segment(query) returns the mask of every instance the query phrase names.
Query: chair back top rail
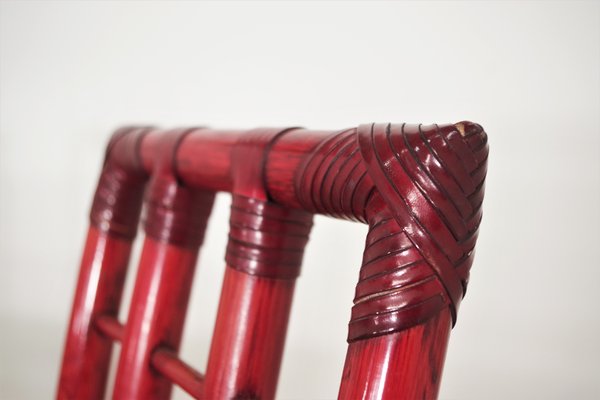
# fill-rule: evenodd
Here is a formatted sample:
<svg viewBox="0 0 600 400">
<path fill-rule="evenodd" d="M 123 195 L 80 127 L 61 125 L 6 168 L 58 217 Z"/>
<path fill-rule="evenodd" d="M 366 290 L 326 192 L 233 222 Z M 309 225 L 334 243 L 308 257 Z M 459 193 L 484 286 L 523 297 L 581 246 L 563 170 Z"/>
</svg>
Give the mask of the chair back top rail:
<svg viewBox="0 0 600 400">
<path fill-rule="evenodd" d="M 311 130 L 300 128 L 280 128 L 280 135 L 268 135 L 268 143 L 256 143 L 264 149 L 258 162 L 263 167 L 264 187 L 269 198 L 284 207 L 304 209 L 310 212 L 366 222 L 366 203 L 360 204 L 362 191 L 372 196 L 373 183 L 368 174 L 365 159 L 374 143 L 368 139 L 374 126 L 382 126 L 384 131 L 403 147 L 392 149 L 397 155 L 406 150 L 412 153 L 428 151 L 431 163 L 440 164 L 442 168 L 456 170 L 451 163 L 478 165 L 476 180 L 482 181 L 486 171 L 484 163 L 487 159 L 487 137 L 480 125 L 465 121 L 454 124 L 435 125 L 383 124 L 370 124 L 342 130 Z M 219 130 L 208 128 L 191 128 L 177 149 L 174 169 L 179 179 L 185 184 L 210 191 L 234 192 L 234 182 L 236 178 L 234 148 L 264 130 L 273 131 L 273 128 L 246 130 Z M 113 136 L 107 152 L 112 153 L 125 168 L 142 169 L 147 174 L 151 174 L 161 151 L 160 140 L 167 130 L 152 128 L 131 128 L 122 128 Z M 451 177 L 462 189 L 474 180 L 456 173 Z M 129 140 L 123 140 L 123 136 L 138 136 Z M 137 134 L 128 135 L 123 132 L 133 132 Z"/>
<path fill-rule="evenodd" d="M 178 184 L 208 192 L 225 191 L 238 196 L 270 202 L 285 209 L 293 209 L 366 223 L 370 225 L 350 326 L 349 341 L 398 330 L 418 324 L 448 306 L 455 322 L 459 304 L 465 294 L 481 217 L 488 152 L 487 136 L 480 124 L 464 121 L 453 124 L 368 124 L 336 131 L 322 131 L 297 128 L 261 128 L 244 131 L 192 128 L 176 130 L 183 133 L 176 146 L 164 146 L 165 138 L 175 132 L 151 128 L 123 128 L 115 133 L 107 149 L 107 156 L 91 214 L 92 222 L 127 236 L 135 235 L 135 222 L 128 219 L 136 213 L 144 183 L 151 176 L 160 175 L 165 166 L 159 160 L 170 159 L 169 170 Z M 168 190 L 156 197 L 160 201 L 172 201 Z"/>
</svg>

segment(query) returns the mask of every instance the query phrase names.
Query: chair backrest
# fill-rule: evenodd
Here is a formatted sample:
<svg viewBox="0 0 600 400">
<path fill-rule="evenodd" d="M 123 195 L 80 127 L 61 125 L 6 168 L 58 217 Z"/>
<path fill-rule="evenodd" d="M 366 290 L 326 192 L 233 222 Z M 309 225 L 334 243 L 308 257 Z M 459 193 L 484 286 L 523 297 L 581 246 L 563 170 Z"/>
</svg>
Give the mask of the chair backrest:
<svg viewBox="0 0 600 400">
<path fill-rule="evenodd" d="M 122 344 L 113 395 L 117 399 L 167 399 L 175 383 L 197 399 L 272 399 L 275 395 L 294 287 L 315 213 L 367 223 L 369 228 L 348 329 L 348 348 L 339 395 L 343 399 L 437 398 L 449 334 L 466 289 L 481 215 L 488 148 L 486 134 L 479 125 L 468 122 L 443 125 L 371 124 L 338 131 L 314 131 L 298 128 L 258 129 L 247 131 L 223 131 L 201 128 L 164 131 L 149 127 L 121 128 L 111 137 L 90 214 L 91 222 L 82 259 L 65 348 L 58 389 L 59 399 L 103 399 L 113 341 Z M 214 198 L 217 191 L 232 192 L 229 239 L 225 259 L 227 265 L 207 369 L 203 375 L 177 357 L 197 257 Z M 145 239 L 128 317 L 122 325 L 117 317 L 131 250 L 143 207 Z"/>
</svg>

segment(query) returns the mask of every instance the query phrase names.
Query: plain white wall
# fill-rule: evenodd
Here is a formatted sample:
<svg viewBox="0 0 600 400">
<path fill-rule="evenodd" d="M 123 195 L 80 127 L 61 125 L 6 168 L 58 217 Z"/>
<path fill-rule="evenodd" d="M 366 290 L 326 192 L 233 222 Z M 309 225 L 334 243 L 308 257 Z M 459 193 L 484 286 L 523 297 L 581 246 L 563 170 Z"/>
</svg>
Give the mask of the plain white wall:
<svg viewBox="0 0 600 400">
<path fill-rule="evenodd" d="M 0 9 L 0 399 L 39 399 L 53 397 L 90 203 L 107 138 L 114 127 L 131 123 L 152 123 L 167 127 L 204 124 L 224 128 L 301 125 L 313 128 L 341 128 L 367 122 L 454 122 L 467 119 L 481 123 L 489 134 L 491 149 L 484 215 L 470 286 L 452 335 L 440 397 L 444 399 L 599 399 L 600 275 L 599 239 L 600 210 L 600 7 L 598 2 L 547 3 L 543 2 L 328 3 L 97 2 L 2 2 Z M 367 227 L 318 216 L 297 288 L 278 392 L 280 399 L 330 399 L 336 397 L 346 348 L 345 335 Z M 223 272 L 229 198 L 222 194 L 211 219 L 207 242 L 203 247 L 184 339 L 183 358 L 204 370 Z"/>
</svg>

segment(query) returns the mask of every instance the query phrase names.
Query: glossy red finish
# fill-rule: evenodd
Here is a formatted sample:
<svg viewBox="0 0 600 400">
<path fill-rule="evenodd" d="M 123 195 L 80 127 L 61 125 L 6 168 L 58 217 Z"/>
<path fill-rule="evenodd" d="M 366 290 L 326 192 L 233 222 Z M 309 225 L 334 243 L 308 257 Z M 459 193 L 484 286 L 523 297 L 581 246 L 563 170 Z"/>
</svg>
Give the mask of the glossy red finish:
<svg viewBox="0 0 600 400">
<path fill-rule="evenodd" d="M 172 385 L 167 379 L 156 374 L 150 367 L 150 359 L 153 351 L 159 346 L 177 351 L 179 347 L 191 284 L 195 268 L 197 249 L 184 249 L 147 238 L 144 245 L 130 310 L 125 329 L 113 395 L 114 399 L 147 399 L 168 397 Z"/>
<path fill-rule="evenodd" d="M 182 185 L 174 169 L 174 159 L 179 146 L 190 130 L 180 130 L 163 134 L 160 143 L 164 151 L 158 157 L 146 195 L 146 214 L 144 225 L 146 236 L 131 304 L 122 342 L 122 347 L 113 395 L 114 399 L 159 399 L 168 398 L 172 389 L 171 381 L 151 368 L 152 353 L 158 348 L 166 349 L 178 353 L 199 247 L 201 243 L 214 196 L 209 193 Z"/>
<path fill-rule="evenodd" d="M 105 159 L 90 213 L 90 226 L 82 259 L 80 270 L 65 347 L 57 394 L 58 399 L 103 399 L 112 345 L 110 339 L 94 329 L 94 320 L 100 315 L 117 316 L 133 240 L 136 234 L 142 201 L 142 196 L 147 175 L 141 165 L 141 159 L 137 149 L 150 129 L 129 127 L 118 130 L 111 138 L 107 147 Z"/>
<path fill-rule="evenodd" d="M 179 359 L 177 358 L 177 354 L 171 350 L 159 348 L 152 353 L 151 364 L 158 372 L 171 381 L 179 386 L 195 398 L 199 398 L 202 394 L 204 386 L 204 376 L 200 373 Z"/>
<path fill-rule="evenodd" d="M 206 374 L 205 392 L 202 398 L 209 399 L 270 399 L 274 398 L 294 289 L 295 280 L 283 279 L 279 280 L 255 276 L 227 267 L 222 289 L 217 321 L 214 332 Z"/>
<path fill-rule="evenodd" d="M 107 232 L 103 232 L 94 227 L 90 227 L 83 254 L 71 318 L 68 331 L 59 383 L 57 399 L 103 399 L 113 341 L 94 328 L 94 318 L 103 315 L 117 315 L 132 244 L 130 240 L 118 238 Z"/>
<path fill-rule="evenodd" d="M 122 342 L 124 337 L 124 326 L 118 321 L 116 317 L 106 315 L 102 315 L 94 319 L 94 324 L 97 330 L 109 338 L 115 341 Z"/>
<path fill-rule="evenodd" d="M 84 374 L 78 363 L 87 352 L 85 335 L 97 335 L 103 343 L 124 338 L 114 396 L 122 399 L 168 398 L 171 382 L 176 382 L 196 398 L 274 398 L 295 282 L 314 213 L 370 224 L 348 331 L 349 348 L 340 393 L 342 399 L 436 398 L 450 329 L 456 321 L 459 305 L 466 291 L 480 222 L 488 154 L 487 137 L 481 126 L 467 121 L 449 125 L 372 124 L 336 131 L 311 131 L 299 128 L 256 129 L 249 131 L 225 131 L 197 128 L 167 132 L 148 128 L 128 128 L 116 133 L 111 142 L 92 209 L 92 225 L 113 236 L 131 240 L 135 233 L 143 189 L 148 176 L 151 182 L 146 194 L 146 240 L 131 308 L 124 333 L 112 313 L 96 313 L 90 304 L 102 303 L 104 292 L 85 289 L 96 285 L 84 255 L 59 387 L 59 398 L 77 398 L 72 389 Z M 233 192 L 229 242 L 226 253 L 227 266 L 205 381 L 199 373 L 176 358 L 196 256 L 215 191 Z M 98 269 L 100 276 L 110 276 L 115 264 L 109 262 Z M 85 389 L 92 398 L 102 391 L 98 382 Z M 103 259 L 108 255 L 97 249 L 93 257 Z M 123 285 L 113 278 L 108 284 Z M 96 320 L 97 332 L 89 327 Z"/>
<path fill-rule="evenodd" d="M 232 171 L 233 197 L 231 209 L 229 240 L 226 252 L 226 270 L 207 369 L 205 390 L 201 398 L 210 399 L 273 399 L 275 395 L 296 278 L 299 274 L 304 250 L 312 224 L 312 215 L 303 211 L 283 207 L 268 201 L 264 183 L 264 158 L 274 140 L 291 130 L 285 129 L 255 129 L 237 141 L 232 151 Z"/>
<path fill-rule="evenodd" d="M 349 346 L 344 367 L 339 395 L 339 399 L 433 399 L 437 398 L 451 325 L 451 315 L 449 310 L 445 310 L 424 323 L 403 331 L 352 342 Z"/>
</svg>

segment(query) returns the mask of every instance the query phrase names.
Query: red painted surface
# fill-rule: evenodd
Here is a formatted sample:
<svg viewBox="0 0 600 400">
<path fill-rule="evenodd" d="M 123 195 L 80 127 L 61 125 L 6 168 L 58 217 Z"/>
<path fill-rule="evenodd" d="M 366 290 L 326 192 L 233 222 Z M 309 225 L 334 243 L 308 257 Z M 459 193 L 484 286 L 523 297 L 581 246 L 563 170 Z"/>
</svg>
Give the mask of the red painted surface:
<svg viewBox="0 0 600 400">
<path fill-rule="evenodd" d="M 131 241 L 115 237 L 107 232 L 102 232 L 94 227 L 90 227 L 85 245 L 65 347 L 57 395 L 58 399 L 103 399 L 112 346 L 112 340 L 95 329 L 93 323 L 96 317 L 102 315 L 117 315 L 131 249 Z"/>
<path fill-rule="evenodd" d="M 280 280 L 258 277 L 227 267 L 222 289 L 217 321 L 214 332 L 206 374 L 205 392 L 202 398 L 209 399 L 270 399 L 274 398 L 295 282 L 294 280 Z"/>
<path fill-rule="evenodd" d="M 113 398 L 118 399 L 163 399 L 169 397 L 172 386 L 170 380 L 156 372 L 151 365 L 152 354 L 159 348 L 178 353 L 199 247 L 202 242 L 208 217 L 210 213 L 214 196 L 210 193 L 182 185 L 174 168 L 174 160 L 179 146 L 190 130 L 177 130 L 163 135 L 160 142 L 163 151 L 158 157 L 145 199 L 146 211 L 144 226 L 146 235 L 128 318 L 126 322 Z"/>
<path fill-rule="evenodd" d="M 57 394 L 58 399 L 103 399 L 112 345 L 110 339 L 95 329 L 93 324 L 96 318 L 103 315 L 117 317 L 133 239 L 136 233 L 147 175 L 142 166 L 138 148 L 150 129 L 129 127 L 118 130 L 111 138 L 107 147 L 105 159 L 90 213 L 90 227 L 82 259 L 67 336 Z"/>
<path fill-rule="evenodd" d="M 199 398 L 203 392 L 204 384 L 204 376 L 200 373 L 179 359 L 176 353 L 167 349 L 159 348 L 153 352 L 151 360 L 151 365 L 162 375 L 180 387 L 194 397 Z"/>
<path fill-rule="evenodd" d="M 124 326 L 120 323 L 116 317 L 107 315 L 101 315 L 94 319 L 94 324 L 97 330 L 104 335 L 111 339 L 115 341 L 122 342 L 124 337 Z"/>
<path fill-rule="evenodd" d="M 354 342 L 349 345 L 343 372 L 339 399 L 433 399 L 437 398 L 451 325 L 451 313 L 445 310 L 425 323 L 403 331 Z"/>
<path fill-rule="evenodd" d="M 125 336 L 123 340 L 113 395 L 114 399 L 138 399 L 167 398 L 171 389 L 171 383 L 150 368 L 151 353 L 159 346 L 177 351 L 179 347 L 188 300 L 196 262 L 197 250 L 184 248 L 157 242 L 147 237 L 143 250 L 128 318 L 125 327 Z"/>
<path fill-rule="evenodd" d="M 296 279 L 299 274 L 304 250 L 312 225 L 312 215 L 303 211 L 282 207 L 267 200 L 264 182 L 264 162 L 256 162 L 262 160 L 275 139 L 287 133 L 291 129 L 255 129 L 237 141 L 231 152 L 233 196 L 231 209 L 229 239 L 226 252 L 227 264 L 206 375 L 206 384 L 201 399 L 274 399 Z"/>
<path fill-rule="evenodd" d="M 349 348 L 339 398 L 436 398 L 450 328 L 456 321 L 459 305 L 466 291 L 481 215 L 488 152 L 487 137 L 481 126 L 466 121 L 451 125 L 372 124 L 338 131 L 313 131 L 297 128 L 257 129 L 250 131 L 223 131 L 201 128 L 173 131 L 128 128 L 117 133 L 111 142 L 92 210 L 92 224 L 113 236 L 131 240 L 135 233 L 144 184 L 150 175 L 151 182 L 146 194 L 146 240 L 130 314 L 126 323 L 115 398 L 168 398 L 171 380 L 185 387 L 195 398 L 274 398 L 295 280 L 298 275 L 313 213 L 370 224 L 348 331 Z M 196 252 L 200 244 L 215 191 L 226 191 L 234 194 L 226 259 L 228 265 L 204 385 L 199 374 L 176 358 Z M 79 281 L 59 389 L 64 398 L 76 398 L 71 389 L 83 375 L 80 360 L 87 354 L 91 320 L 99 316 L 89 304 L 103 303 L 103 290 L 92 290 L 96 285 L 85 255 Z M 97 320 L 102 343 L 124 336 L 111 311 Z M 111 276 L 114 266 L 110 262 L 98 268 L 99 276 Z M 101 394 L 100 383 L 85 384 L 87 393 Z M 93 258 L 106 258 L 105 250 L 95 250 Z"/>
</svg>

